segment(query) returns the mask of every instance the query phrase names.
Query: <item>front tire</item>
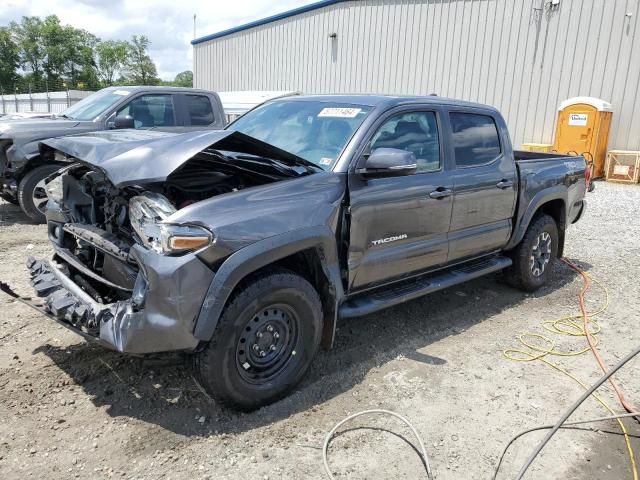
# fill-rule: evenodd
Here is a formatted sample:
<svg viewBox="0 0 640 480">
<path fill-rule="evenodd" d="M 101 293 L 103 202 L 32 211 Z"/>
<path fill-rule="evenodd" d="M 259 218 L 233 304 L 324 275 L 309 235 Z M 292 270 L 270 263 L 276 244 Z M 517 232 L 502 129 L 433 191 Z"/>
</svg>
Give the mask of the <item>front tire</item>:
<svg viewBox="0 0 640 480">
<path fill-rule="evenodd" d="M 44 180 L 53 173 L 62 168 L 58 165 L 43 165 L 32 170 L 25 175 L 20 182 L 18 188 L 18 198 L 19 204 L 24 213 L 35 223 L 45 223 L 45 210 L 48 199 L 44 187 Z"/>
<path fill-rule="evenodd" d="M 541 215 L 533 220 L 529 226 L 522 240 L 511 254 L 513 264 L 504 272 L 508 283 L 524 291 L 532 292 L 543 286 L 548 280 L 553 271 L 557 260 L 558 246 L 558 228 L 555 220 L 550 215 Z"/>
<path fill-rule="evenodd" d="M 252 410 L 280 399 L 295 387 L 309 367 L 319 347 L 322 328 L 322 305 L 318 294 L 312 285 L 302 277 L 286 270 L 279 270 L 273 273 L 258 276 L 246 283 L 225 308 L 209 345 L 201 352 L 194 356 L 194 371 L 196 379 L 207 392 L 223 404 L 245 410 Z"/>
</svg>

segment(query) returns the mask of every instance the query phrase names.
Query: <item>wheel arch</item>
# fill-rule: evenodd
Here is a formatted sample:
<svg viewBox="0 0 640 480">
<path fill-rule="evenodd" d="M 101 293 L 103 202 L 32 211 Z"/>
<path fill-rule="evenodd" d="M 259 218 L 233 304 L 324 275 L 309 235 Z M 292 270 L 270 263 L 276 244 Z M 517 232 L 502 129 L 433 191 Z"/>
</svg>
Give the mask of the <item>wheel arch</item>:
<svg viewBox="0 0 640 480">
<path fill-rule="evenodd" d="M 567 196 L 566 187 L 562 186 L 541 191 L 537 193 L 529 203 L 524 214 L 516 224 L 512 237 L 505 249 L 510 250 L 520 243 L 524 236 L 532 221 L 540 215 L 545 214 L 549 215 L 555 220 L 558 227 L 558 255 L 560 258 L 563 254 L 567 221 Z"/>
<path fill-rule="evenodd" d="M 54 160 L 53 150 L 36 150 L 36 151 L 26 155 L 23 158 L 23 162 L 19 169 L 16 170 L 14 176 L 19 183 L 25 175 L 36 168 L 48 165 L 56 165 L 61 168 L 68 164 Z"/>
<path fill-rule="evenodd" d="M 215 274 L 206 295 L 194 328 L 194 336 L 202 341 L 211 340 L 221 315 L 237 288 L 241 287 L 242 282 L 251 276 L 275 267 L 284 268 L 300 275 L 312 284 L 320 296 L 323 307 L 323 321 L 322 346 L 327 349 L 332 346 L 336 327 L 338 305 L 344 295 L 340 274 L 335 236 L 328 227 L 316 227 L 300 231 L 296 230 L 260 241 L 236 252 L 225 260 Z"/>
</svg>

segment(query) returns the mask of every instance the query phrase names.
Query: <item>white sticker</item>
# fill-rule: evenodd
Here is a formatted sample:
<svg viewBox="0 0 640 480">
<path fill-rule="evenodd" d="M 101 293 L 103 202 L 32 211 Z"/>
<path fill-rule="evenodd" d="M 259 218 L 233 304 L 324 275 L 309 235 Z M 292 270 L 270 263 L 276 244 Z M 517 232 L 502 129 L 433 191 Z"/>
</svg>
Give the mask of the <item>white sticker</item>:
<svg viewBox="0 0 640 480">
<path fill-rule="evenodd" d="M 116 95 L 126 96 L 130 94 L 130 92 L 125 90 L 116 90 L 112 93 Z"/>
<path fill-rule="evenodd" d="M 629 176 L 630 170 L 630 166 L 628 165 L 615 165 L 613 171 L 614 175 L 627 176 Z"/>
<path fill-rule="evenodd" d="M 587 124 L 588 116 L 587 114 L 579 113 L 573 113 L 569 115 L 569 118 L 568 125 L 575 126 L 586 126 Z"/>
<path fill-rule="evenodd" d="M 331 158 L 324 157 L 320 159 L 319 162 L 320 165 L 330 165 L 333 161 L 333 159 Z"/>
<path fill-rule="evenodd" d="M 361 108 L 347 108 L 329 107 L 321 110 L 317 117 L 323 117 L 346 118 L 354 118 L 361 112 Z"/>
</svg>

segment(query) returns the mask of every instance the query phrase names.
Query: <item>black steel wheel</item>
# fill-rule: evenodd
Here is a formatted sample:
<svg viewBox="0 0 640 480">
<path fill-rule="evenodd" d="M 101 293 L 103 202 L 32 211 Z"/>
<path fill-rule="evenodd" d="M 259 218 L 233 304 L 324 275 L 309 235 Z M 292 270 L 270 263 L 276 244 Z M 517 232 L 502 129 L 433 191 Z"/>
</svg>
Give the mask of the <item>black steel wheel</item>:
<svg viewBox="0 0 640 480">
<path fill-rule="evenodd" d="M 249 318 L 237 344 L 236 351 L 236 365 L 241 376 L 248 382 L 256 384 L 263 384 L 278 376 L 281 371 L 286 368 L 288 361 L 297 353 L 294 348 L 297 340 L 300 318 L 288 305 L 278 304 L 280 305 L 270 305 Z"/>
<path fill-rule="evenodd" d="M 322 327 L 322 306 L 318 294 L 312 285 L 301 276 L 285 270 L 279 270 L 272 273 L 258 275 L 244 283 L 233 296 L 223 312 L 210 343 L 204 350 L 194 356 L 194 372 L 197 380 L 209 394 L 224 404 L 244 410 L 251 410 L 275 401 L 288 393 L 300 380 L 310 365 L 319 346 Z"/>
</svg>

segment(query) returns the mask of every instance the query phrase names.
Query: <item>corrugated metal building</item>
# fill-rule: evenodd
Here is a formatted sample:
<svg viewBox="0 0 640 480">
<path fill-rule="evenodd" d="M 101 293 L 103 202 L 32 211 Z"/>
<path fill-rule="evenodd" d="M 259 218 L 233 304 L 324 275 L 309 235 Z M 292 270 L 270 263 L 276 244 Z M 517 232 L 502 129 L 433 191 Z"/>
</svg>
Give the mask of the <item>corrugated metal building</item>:
<svg viewBox="0 0 640 480">
<path fill-rule="evenodd" d="M 515 144 L 526 142 L 552 143 L 557 107 L 563 99 L 576 96 L 600 97 L 612 103 L 615 112 L 608 148 L 640 150 L 640 34 L 638 30 L 640 0 L 372 0 L 347 1 L 327 0 L 246 25 L 194 40 L 194 87 L 216 90 L 298 90 L 308 93 L 369 93 L 426 94 L 431 93 L 490 104 L 499 108 L 505 115 Z"/>
</svg>

